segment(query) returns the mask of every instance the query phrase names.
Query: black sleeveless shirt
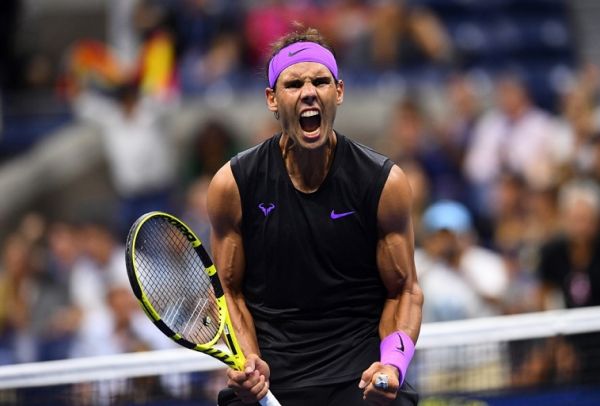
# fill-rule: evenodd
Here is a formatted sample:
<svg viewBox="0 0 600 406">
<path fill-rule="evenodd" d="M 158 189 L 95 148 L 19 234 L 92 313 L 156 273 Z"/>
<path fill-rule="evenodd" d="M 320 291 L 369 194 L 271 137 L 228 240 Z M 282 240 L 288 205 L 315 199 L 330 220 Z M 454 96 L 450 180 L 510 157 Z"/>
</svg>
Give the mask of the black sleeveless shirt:
<svg viewBox="0 0 600 406">
<path fill-rule="evenodd" d="M 377 222 L 377 207 L 382 190 L 393 164 L 384 156 L 339 134 L 331 168 L 320 188 L 314 193 L 302 193 L 294 187 L 285 167 L 279 143 L 281 134 L 239 154 L 231 160 L 231 168 L 241 196 L 242 214 L 242 233 L 246 264 L 243 289 L 247 305 L 254 319 L 261 355 L 271 367 L 271 384 L 273 388 L 292 388 L 330 384 L 359 379 L 362 372 L 373 362 L 379 359 L 379 345 L 378 326 L 386 295 L 376 264 Z"/>
</svg>

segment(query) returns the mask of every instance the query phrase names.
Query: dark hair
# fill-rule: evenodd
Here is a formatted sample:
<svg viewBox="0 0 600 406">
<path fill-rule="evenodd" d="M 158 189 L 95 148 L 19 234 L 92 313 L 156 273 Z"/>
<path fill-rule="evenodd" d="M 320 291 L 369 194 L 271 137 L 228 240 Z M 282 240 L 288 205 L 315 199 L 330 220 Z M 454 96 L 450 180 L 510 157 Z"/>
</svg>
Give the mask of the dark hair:
<svg viewBox="0 0 600 406">
<path fill-rule="evenodd" d="M 272 58 L 284 48 L 292 44 L 299 42 L 313 42 L 318 44 L 329 50 L 335 58 L 336 56 L 334 49 L 320 33 L 317 29 L 310 27 L 305 29 L 303 25 L 299 23 L 294 23 L 295 30 L 281 37 L 271 44 L 271 52 L 269 57 L 266 62 L 265 70 L 265 74 L 268 84 L 268 79 L 269 65 Z"/>
</svg>

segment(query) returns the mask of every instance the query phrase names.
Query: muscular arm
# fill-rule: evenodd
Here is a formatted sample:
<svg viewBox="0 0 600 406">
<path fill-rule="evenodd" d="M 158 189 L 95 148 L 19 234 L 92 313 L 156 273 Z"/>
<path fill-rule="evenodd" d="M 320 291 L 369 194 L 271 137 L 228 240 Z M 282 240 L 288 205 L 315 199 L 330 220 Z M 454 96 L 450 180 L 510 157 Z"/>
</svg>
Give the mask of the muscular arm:
<svg viewBox="0 0 600 406">
<path fill-rule="evenodd" d="M 232 323 L 238 340 L 244 354 L 259 354 L 253 319 L 246 306 L 242 290 L 242 284 L 245 262 L 241 232 L 241 219 L 242 215 L 240 195 L 230 165 L 226 164 L 217 173 L 212 180 L 208 190 L 207 207 L 212 228 L 211 243 L 213 257 L 223 288 Z"/>
<path fill-rule="evenodd" d="M 399 167 L 394 166 L 391 171 L 384 187 L 378 207 L 378 216 L 379 238 L 377 246 L 377 260 L 379 272 L 387 291 L 387 296 L 379 326 L 379 334 L 382 339 L 395 331 L 401 330 L 410 336 L 415 344 L 420 333 L 423 299 L 423 294 L 418 284 L 414 262 L 414 243 L 413 228 L 411 218 L 411 194 L 409 185 L 406 177 Z"/>
<path fill-rule="evenodd" d="M 416 343 L 420 330 L 422 316 L 423 294 L 418 284 L 414 262 L 414 247 L 413 228 L 411 218 L 411 193 L 406 177 L 399 167 L 393 166 L 380 197 L 377 216 L 378 220 L 377 264 L 381 278 L 387 291 L 387 295 L 379 325 L 379 334 L 382 340 L 396 331 L 403 331 Z M 392 365 L 375 362 L 362 374 L 359 388 L 364 389 L 364 398 L 369 404 L 386 405 L 394 400 L 402 378 L 399 369 Z M 374 387 L 375 378 L 380 374 L 389 376 L 389 390 L 379 390 Z"/>
<path fill-rule="evenodd" d="M 241 349 L 246 358 L 243 371 L 228 370 L 228 386 L 232 388 L 241 400 L 247 403 L 255 402 L 265 396 L 269 388 L 270 370 L 265 361 L 261 360 L 253 319 L 246 305 L 242 290 L 242 284 L 245 267 L 245 262 L 241 232 L 241 225 L 242 213 L 240 195 L 230 165 L 226 164 L 215 175 L 209 187 L 207 201 L 207 207 L 212 227 L 211 244 L 214 261 L 222 284 L 230 316 Z"/>
</svg>

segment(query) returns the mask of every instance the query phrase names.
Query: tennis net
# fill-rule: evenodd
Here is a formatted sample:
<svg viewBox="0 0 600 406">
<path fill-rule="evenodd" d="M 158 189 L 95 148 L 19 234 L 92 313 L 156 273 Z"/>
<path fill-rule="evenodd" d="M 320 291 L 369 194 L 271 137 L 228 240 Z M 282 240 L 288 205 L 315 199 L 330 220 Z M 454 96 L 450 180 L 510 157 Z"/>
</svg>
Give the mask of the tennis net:
<svg viewBox="0 0 600 406">
<path fill-rule="evenodd" d="M 438 405 L 531 404 L 539 401 L 545 404 L 600 404 L 600 308 L 586 308 L 440 323 L 424 324 L 417 347 L 417 352 L 407 378 L 421 394 L 421 405 Z M 225 371 L 222 364 L 208 356 L 182 348 L 169 350 L 4 366 L 0 368 L 0 405 L 215 405 L 216 393 L 225 386 Z"/>
</svg>

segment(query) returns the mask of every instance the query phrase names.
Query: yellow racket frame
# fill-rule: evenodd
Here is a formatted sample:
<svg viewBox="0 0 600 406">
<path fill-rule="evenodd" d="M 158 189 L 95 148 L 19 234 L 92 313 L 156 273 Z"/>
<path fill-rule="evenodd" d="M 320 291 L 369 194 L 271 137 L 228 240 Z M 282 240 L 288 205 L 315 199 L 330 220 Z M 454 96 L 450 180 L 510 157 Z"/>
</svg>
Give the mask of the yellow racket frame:
<svg viewBox="0 0 600 406">
<path fill-rule="evenodd" d="M 233 369 L 241 371 L 244 367 L 245 359 L 235 335 L 231 322 L 225 297 L 217 272 L 216 268 L 197 235 L 183 221 L 168 213 L 156 211 L 143 214 L 132 226 L 127 239 L 126 260 L 129 279 L 134 293 L 145 313 L 162 332 L 177 343 L 187 348 L 207 354 L 221 361 Z M 178 229 L 188 240 L 201 260 L 210 279 L 214 290 L 219 312 L 219 325 L 218 332 L 210 342 L 201 344 L 188 341 L 178 333 L 171 330 L 164 322 L 149 300 L 141 283 L 136 263 L 136 242 L 140 230 L 147 221 L 158 216 L 168 221 Z M 227 353 L 216 347 L 217 343 L 222 336 L 231 353 Z"/>
</svg>

